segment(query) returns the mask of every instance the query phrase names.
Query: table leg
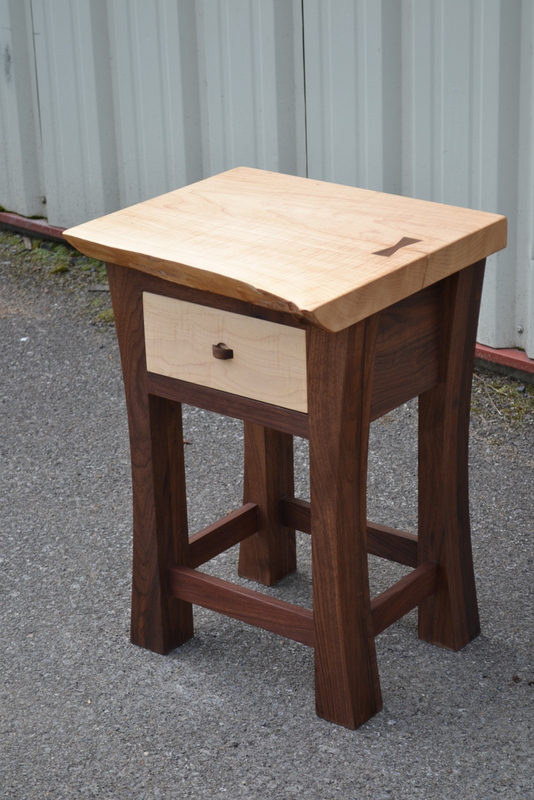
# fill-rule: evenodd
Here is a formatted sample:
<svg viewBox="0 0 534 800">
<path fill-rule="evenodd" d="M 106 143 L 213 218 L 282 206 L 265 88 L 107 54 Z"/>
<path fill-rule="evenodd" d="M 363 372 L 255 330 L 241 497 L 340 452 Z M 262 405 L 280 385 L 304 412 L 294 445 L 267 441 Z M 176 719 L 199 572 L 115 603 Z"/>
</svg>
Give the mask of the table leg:
<svg viewBox="0 0 534 800">
<path fill-rule="evenodd" d="M 296 550 L 295 531 L 280 525 L 280 499 L 285 496 L 293 496 L 294 490 L 293 467 L 293 439 L 291 435 L 250 423 L 244 423 L 244 503 L 253 502 L 258 505 L 260 524 L 258 532 L 241 543 L 238 569 L 239 575 L 266 585 L 271 585 L 296 569 Z"/>
<path fill-rule="evenodd" d="M 436 561 L 441 565 L 438 592 L 419 606 L 419 636 L 423 640 L 457 650 L 477 636 L 480 631 L 472 556 L 469 513 L 468 480 L 468 445 L 471 386 L 478 315 L 484 270 L 484 260 L 450 277 L 444 282 L 442 324 L 442 381 L 419 397 L 419 562 Z"/>
<path fill-rule="evenodd" d="M 350 728 L 356 728 L 381 709 L 382 705 L 371 616 L 366 540 L 366 499 L 367 461 L 373 370 L 377 325 L 376 315 L 334 335 L 313 327 L 308 330 L 308 392 L 310 439 L 311 514 L 315 643 L 316 705 L 318 716 Z"/>
<path fill-rule="evenodd" d="M 133 566 L 131 628 L 131 642 L 159 653 L 167 653 L 193 636 L 192 604 L 170 597 L 167 591 L 165 572 L 170 563 L 187 565 L 188 541 L 181 407 L 179 403 L 149 395 L 147 389 L 143 323 L 142 288 L 131 269 L 108 264 L 108 274 L 122 363 L 129 425 L 133 494 Z"/>
</svg>

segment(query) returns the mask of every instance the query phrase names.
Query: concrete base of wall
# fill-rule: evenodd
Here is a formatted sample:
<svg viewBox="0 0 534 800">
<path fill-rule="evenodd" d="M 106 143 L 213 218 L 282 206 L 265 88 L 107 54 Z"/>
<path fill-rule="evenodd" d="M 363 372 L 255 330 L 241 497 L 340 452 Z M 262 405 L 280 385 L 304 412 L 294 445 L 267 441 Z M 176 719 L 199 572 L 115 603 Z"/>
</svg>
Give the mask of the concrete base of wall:
<svg viewBox="0 0 534 800">
<path fill-rule="evenodd" d="M 32 234 L 44 238 L 66 243 L 62 234 L 64 229 L 49 225 L 46 219 L 31 219 L 9 212 L 0 212 L 0 229 L 9 230 L 23 234 Z"/>
</svg>

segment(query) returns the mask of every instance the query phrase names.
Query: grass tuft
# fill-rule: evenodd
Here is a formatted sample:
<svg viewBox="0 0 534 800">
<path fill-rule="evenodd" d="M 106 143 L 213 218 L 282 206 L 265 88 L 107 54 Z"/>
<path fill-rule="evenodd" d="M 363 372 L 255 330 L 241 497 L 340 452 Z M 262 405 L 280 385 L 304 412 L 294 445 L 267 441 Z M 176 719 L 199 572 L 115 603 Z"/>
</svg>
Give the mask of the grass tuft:
<svg viewBox="0 0 534 800">
<path fill-rule="evenodd" d="M 107 324 L 114 323 L 114 313 L 112 308 L 106 308 L 97 314 L 96 318 L 95 318 L 97 322 L 105 323 Z"/>
</svg>

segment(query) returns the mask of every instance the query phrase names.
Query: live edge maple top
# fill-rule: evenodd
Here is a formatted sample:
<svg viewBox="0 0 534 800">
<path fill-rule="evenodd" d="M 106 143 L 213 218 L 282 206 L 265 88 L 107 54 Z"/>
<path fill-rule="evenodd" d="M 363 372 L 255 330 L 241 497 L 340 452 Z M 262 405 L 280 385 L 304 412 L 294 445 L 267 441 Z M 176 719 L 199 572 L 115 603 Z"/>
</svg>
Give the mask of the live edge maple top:
<svg viewBox="0 0 534 800">
<path fill-rule="evenodd" d="M 170 281 L 290 313 L 330 331 L 338 331 L 506 247 L 506 218 L 499 215 L 243 167 L 226 172 L 67 230 L 64 237 L 85 255 L 151 273 Z"/>
</svg>

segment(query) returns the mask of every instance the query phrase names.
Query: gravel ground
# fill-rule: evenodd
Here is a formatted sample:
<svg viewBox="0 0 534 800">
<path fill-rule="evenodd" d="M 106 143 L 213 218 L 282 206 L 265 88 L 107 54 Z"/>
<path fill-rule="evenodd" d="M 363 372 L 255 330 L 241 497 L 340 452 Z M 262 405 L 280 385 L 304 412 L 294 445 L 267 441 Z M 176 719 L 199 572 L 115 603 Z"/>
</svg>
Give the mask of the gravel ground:
<svg viewBox="0 0 534 800">
<path fill-rule="evenodd" d="M 14 799 L 230 798 L 405 799 L 534 799 L 533 718 L 534 679 L 533 654 L 534 387 L 481 370 L 476 374 L 470 457 L 473 540 L 482 635 L 457 654 L 418 641 L 414 611 L 377 638 L 377 649 L 385 709 L 354 733 L 318 719 L 314 713 L 312 652 L 305 647 L 200 609 L 195 611 L 196 637 L 165 658 L 135 647 L 128 641 L 131 544 L 131 503 L 127 430 L 119 359 L 102 267 L 65 248 L 0 232 L 1 427 L 0 516 L 0 797 Z M 187 407 L 184 415 L 192 532 L 240 505 L 242 432 L 240 423 Z M 410 403 L 373 424 L 369 470 L 370 518 L 413 531 L 415 524 L 415 403 Z M 309 606 L 311 581 L 309 537 L 299 537 L 299 571 L 270 590 L 273 595 Z M 402 574 L 402 568 L 370 558 L 373 594 Z M 237 582 L 235 549 L 215 559 L 213 572 Z M 306 443 L 296 440 L 299 495 L 307 497 Z"/>
</svg>

